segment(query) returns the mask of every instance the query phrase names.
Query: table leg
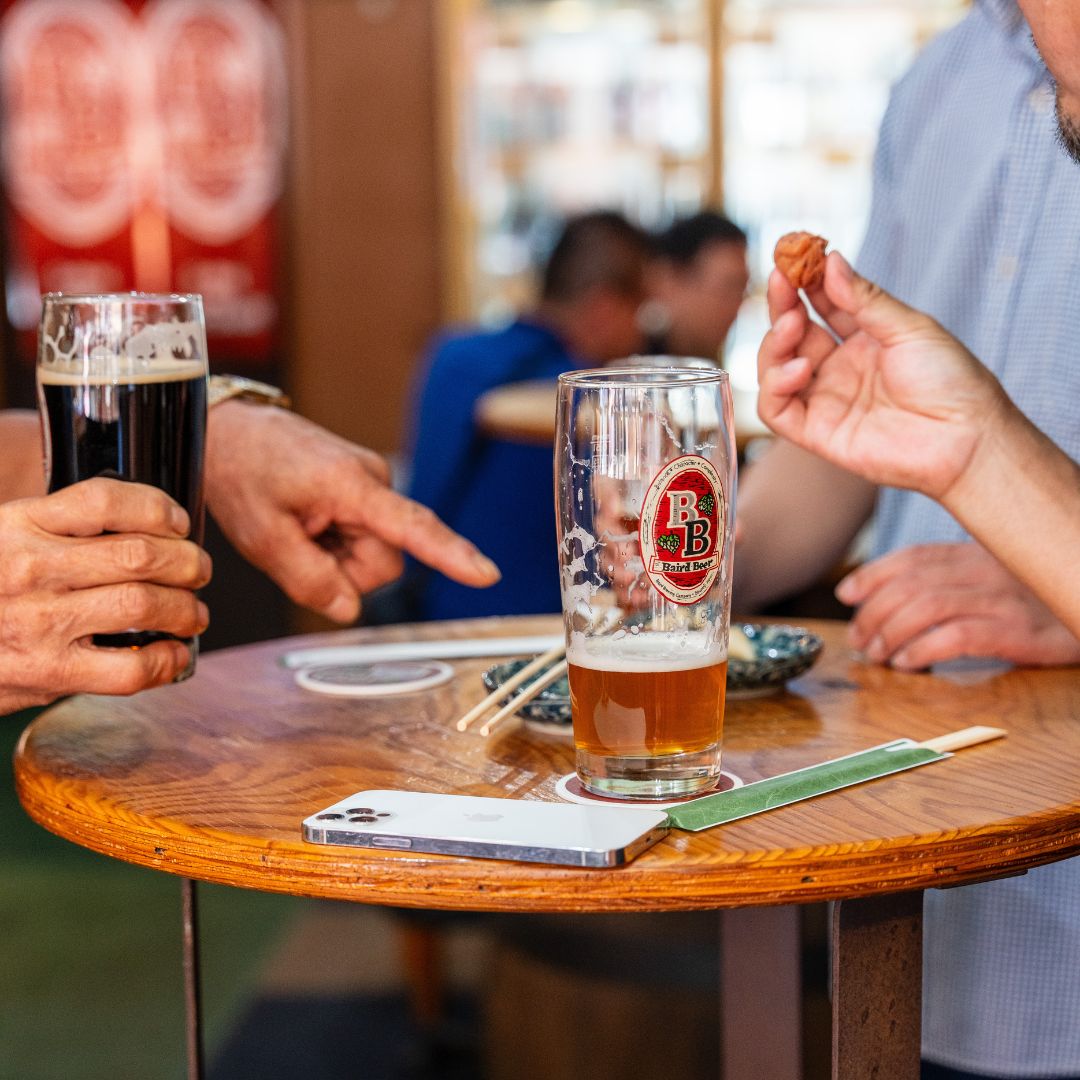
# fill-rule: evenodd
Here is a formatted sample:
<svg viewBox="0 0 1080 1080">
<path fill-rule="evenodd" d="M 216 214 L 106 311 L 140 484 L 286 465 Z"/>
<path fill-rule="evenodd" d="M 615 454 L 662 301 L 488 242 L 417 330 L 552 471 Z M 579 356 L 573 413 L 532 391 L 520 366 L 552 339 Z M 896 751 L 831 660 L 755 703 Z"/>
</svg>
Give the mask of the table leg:
<svg viewBox="0 0 1080 1080">
<path fill-rule="evenodd" d="M 201 1001 L 201 988 L 196 884 L 192 879 L 181 878 L 181 893 L 183 929 L 183 961 L 185 996 L 187 1080 L 204 1080 Z"/>
<path fill-rule="evenodd" d="M 795 905 L 772 907 L 754 907 L 720 911 L 721 971 L 720 985 L 722 1077 L 726 1080 L 799 1080 L 802 1074 L 801 1045 L 801 954 L 800 911 Z"/>
<path fill-rule="evenodd" d="M 922 966 L 922 892 L 912 892 L 840 901 L 834 905 L 832 931 L 833 1080 L 918 1080 L 920 1065 Z"/>
</svg>

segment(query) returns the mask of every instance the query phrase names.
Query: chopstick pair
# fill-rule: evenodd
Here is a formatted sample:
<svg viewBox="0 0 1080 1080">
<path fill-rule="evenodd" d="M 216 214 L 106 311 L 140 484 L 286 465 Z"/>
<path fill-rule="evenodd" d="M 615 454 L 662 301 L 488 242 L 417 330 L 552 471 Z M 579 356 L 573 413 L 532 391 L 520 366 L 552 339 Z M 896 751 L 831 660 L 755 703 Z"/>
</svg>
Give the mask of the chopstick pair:
<svg viewBox="0 0 1080 1080">
<path fill-rule="evenodd" d="M 515 691 L 537 675 L 536 679 L 508 701 L 479 728 L 479 735 L 487 737 L 494 728 L 566 673 L 568 669 L 565 643 L 559 643 L 537 657 L 461 717 L 456 723 L 456 729 L 463 733 L 481 716 L 509 693 Z M 617 607 L 604 609 L 599 616 L 585 609 L 593 633 L 597 635 L 607 634 L 619 624 L 625 612 Z"/>
<path fill-rule="evenodd" d="M 499 724 L 567 672 L 566 645 L 561 643 L 537 657 L 461 717 L 456 724 L 458 732 L 464 732 L 487 711 L 496 705 L 509 693 L 516 691 L 531 679 L 537 678 L 495 712 L 479 729 L 479 734 L 485 738 Z"/>
</svg>

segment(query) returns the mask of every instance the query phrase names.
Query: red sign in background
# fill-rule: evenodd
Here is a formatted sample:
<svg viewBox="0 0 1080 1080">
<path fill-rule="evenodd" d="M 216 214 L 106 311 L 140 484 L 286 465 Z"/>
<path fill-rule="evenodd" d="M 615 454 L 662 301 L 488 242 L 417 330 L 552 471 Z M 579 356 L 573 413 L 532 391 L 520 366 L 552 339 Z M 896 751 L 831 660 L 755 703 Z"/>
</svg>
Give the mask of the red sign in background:
<svg viewBox="0 0 1080 1080">
<path fill-rule="evenodd" d="M 273 361 L 279 322 L 276 215 L 282 188 L 287 129 L 285 59 L 281 28 L 262 0 L 0 0 L 0 158 L 4 189 L 6 306 L 23 370 L 32 368 L 42 291 L 94 292 L 128 290 L 201 292 L 204 297 L 213 366 L 266 373 Z"/>
</svg>

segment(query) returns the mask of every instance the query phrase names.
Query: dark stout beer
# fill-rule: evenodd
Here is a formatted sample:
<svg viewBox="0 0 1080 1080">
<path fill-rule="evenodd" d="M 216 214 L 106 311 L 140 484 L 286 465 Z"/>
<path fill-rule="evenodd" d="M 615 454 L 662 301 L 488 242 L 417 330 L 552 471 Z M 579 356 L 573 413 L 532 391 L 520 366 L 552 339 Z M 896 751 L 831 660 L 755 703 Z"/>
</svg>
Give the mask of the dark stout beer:
<svg viewBox="0 0 1080 1080">
<path fill-rule="evenodd" d="M 121 375 L 122 381 L 98 381 L 80 372 L 39 366 L 38 377 L 41 412 L 44 422 L 45 457 L 49 493 L 86 479 L 102 476 L 147 484 L 162 489 L 187 510 L 192 522 L 191 540 L 201 543 L 203 519 L 203 461 L 205 441 L 207 384 L 203 366 L 186 361 L 153 361 L 136 376 Z M 95 645 L 140 646 L 170 635 L 148 632 L 95 636 Z"/>
</svg>

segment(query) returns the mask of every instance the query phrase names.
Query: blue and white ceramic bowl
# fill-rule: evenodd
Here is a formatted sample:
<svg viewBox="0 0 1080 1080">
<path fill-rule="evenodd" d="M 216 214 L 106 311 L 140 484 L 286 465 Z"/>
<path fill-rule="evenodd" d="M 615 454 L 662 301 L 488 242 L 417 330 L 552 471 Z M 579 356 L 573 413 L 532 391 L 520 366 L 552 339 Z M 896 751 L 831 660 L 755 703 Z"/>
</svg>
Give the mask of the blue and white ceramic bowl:
<svg viewBox="0 0 1080 1080">
<path fill-rule="evenodd" d="M 796 677 L 813 665 L 821 651 L 822 641 L 819 636 L 799 627 L 777 624 L 738 623 L 756 653 L 753 660 L 728 659 L 727 688 L 729 697 L 750 697 L 779 692 L 787 681 Z M 563 676 L 522 707 L 518 712 L 524 719 L 550 724 L 571 724 L 571 708 L 568 679 Z M 499 663 L 483 672 L 482 680 L 489 692 L 494 692 L 528 663 L 528 658 Z"/>
<path fill-rule="evenodd" d="M 729 697 L 748 697 L 777 692 L 790 680 L 803 673 L 813 665 L 821 651 L 823 643 L 820 637 L 803 628 L 780 624 L 738 623 L 754 651 L 754 660 L 729 659 L 727 677 L 727 689 Z"/>
</svg>

